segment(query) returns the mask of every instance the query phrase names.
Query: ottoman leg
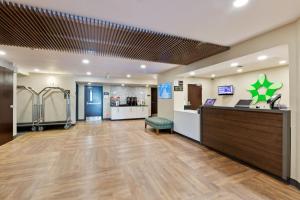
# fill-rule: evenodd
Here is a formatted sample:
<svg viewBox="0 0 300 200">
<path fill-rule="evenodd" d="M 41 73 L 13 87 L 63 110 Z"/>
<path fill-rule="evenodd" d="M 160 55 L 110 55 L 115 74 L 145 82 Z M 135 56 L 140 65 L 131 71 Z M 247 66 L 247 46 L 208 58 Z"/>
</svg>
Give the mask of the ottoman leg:
<svg viewBox="0 0 300 200">
<path fill-rule="evenodd" d="M 156 129 L 156 133 L 159 134 L 159 129 Z"/>
<path fill-rule="evenodd" d="M 145 130 L 147 127 L 147 123 L 145 121 Z"/>
<path fill-rule="evenodd" d="M 171 128 L 170 131 L 171 134 L 173 134 L 173 128 Z"/>
</svg>

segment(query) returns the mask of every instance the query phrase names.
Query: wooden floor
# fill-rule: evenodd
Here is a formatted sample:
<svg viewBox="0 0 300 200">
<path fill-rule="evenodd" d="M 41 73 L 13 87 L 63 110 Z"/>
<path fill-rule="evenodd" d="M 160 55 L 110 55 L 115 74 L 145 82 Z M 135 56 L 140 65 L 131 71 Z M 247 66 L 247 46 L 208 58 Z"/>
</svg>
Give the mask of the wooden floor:
<svg viewBox="0 0 300 200">
<path fill-rule="evenodd" d="M 44 200 L 51 199 L 82 199 L 86 200 L 101 199 L 115 199 L 138 200 L 146 199 L 165 200 L 184 199 L 195 200 L 218 199 L 225 200 L 246 199 L 295 200 L 300 199 L 300 191 L 266 175 L 229 159 L 175 134 L 171 135 L 167 133 L 157 135 L 150 130 L 145 133 L 143 121 L 118 121 L 114 122 L 106 121 L 102 123 L 80 123 L 68 130 L 58 130 L 24 134 L 6 145 L 0 147 L 0 200 L 11 199 L 15 200 L 32 199 L 40 199 Z"/>
</svg>

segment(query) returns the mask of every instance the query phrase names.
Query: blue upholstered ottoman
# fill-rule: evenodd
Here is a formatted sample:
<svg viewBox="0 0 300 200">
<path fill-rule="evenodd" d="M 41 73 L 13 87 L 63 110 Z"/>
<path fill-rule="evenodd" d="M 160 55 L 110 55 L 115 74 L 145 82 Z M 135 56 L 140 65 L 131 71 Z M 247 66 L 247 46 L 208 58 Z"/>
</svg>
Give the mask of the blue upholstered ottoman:
<svg viewBox="0 0 300 200">
<path fill-rule="evenodd" d="M 148 124 L 150 126 L 155 129 L 156 129 L 156 133 L 159 133 L 159 130 L 168 129 L 170 129 L 170 132 L 173 133 L 173 121 L 163 118 L 159 117 L 152 117 L 150 118 L 146 118 L 145 121 L 145 129 L 146 129 Z"/>
</svg>

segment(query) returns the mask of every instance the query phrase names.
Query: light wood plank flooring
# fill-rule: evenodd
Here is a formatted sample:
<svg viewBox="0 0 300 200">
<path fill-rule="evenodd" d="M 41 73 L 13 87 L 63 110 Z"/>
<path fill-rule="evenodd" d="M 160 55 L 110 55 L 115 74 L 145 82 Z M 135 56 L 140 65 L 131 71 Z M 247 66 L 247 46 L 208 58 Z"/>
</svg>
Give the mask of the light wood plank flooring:
<svg viewBox="0 0 300 200">
<path fill-rule="evenodd" d="M 223 200 L 250 199 L 295 200 L 300 199 L 300 192 L 296 189 L 257 171 L 229 159 L 175 134 L 156 134 L 150 130 L 145 133 L 143 121 L 118 121 L 114 122 L 106 121 L 102 123 L 80 123 L 68 130 L 53 130 L 26 134 L 5 145 L 0 147 L 0 200 L 11 199 L 15 200 L 32 199 L 39 199 L 43 200 L 52 199 L 81 199 L 88 200 L 99 199 L 103 200 L 107 199 L 111 200 L 118 199 L 127 200 L 158 199 L 169 200 L 179 199 L 198 200 L 219 199 Z"/>
</svg>

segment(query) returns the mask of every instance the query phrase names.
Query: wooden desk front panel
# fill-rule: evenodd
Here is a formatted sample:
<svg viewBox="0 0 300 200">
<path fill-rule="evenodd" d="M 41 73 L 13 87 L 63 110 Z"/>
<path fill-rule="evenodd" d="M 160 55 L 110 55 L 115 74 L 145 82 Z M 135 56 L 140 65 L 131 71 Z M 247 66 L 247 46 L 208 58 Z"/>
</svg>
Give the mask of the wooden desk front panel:
<svg viewBox="0 0 300 200">
<path fill-rule="evenodd" d="M 264 112 L 246 111 L 225 109 L 203 108 L 202 111 L 202 143 L 211 148 L 243 161 L 264 170 L 281 177 L 282 173 L 282 161 L 283 163 L 282 149 L 283 113 Z"/>
</svg>

